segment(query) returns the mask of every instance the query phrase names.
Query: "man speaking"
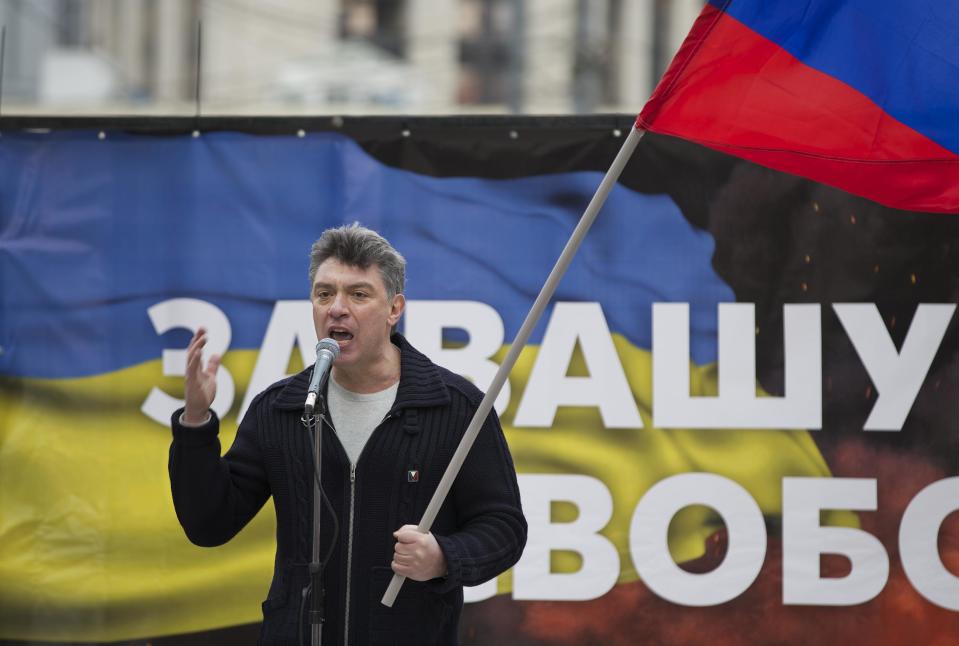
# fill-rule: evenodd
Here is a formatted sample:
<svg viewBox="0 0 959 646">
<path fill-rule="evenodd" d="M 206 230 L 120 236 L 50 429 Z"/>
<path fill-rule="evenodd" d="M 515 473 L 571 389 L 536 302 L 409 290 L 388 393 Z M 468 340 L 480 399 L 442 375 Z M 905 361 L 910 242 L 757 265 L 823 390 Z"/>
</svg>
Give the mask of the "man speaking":
<svg viewBox="0 0 959 646">
<path fill-rule="evenodd" d="M 476 585 L 492 578 L 518 561 L 527 537 L 513 464 L 496 413 L 491 411 L 430 532 L 423 535 L 415 528 L 483 395 L 470 382 L 432 363 L 393 330 L 404 309 L 405 260 L 381 235 L 355 224 L 325 231 L 312 247 L 310 269 L 312 312 L 317 338 L 331 337 L 340 348 L 317 409 L 323 412 L 321 482 L 325 497 L 320 546 L 325 594 L 324 643 L 348 646 L 383 644 L 456 644 L 464 585 Z M 310 369 L 271 385 L 253 400 L 226 455 L 220 457 L 219 421 L 210 408 L 216 389 L 217 355 L 203 367 L 201 355 L 208 336 L 202 328 L 192 339 L 187 352 L 185 407 L 173 414 L 169 470 L 176 513 L 189 539 L 200 546 L 223 545 L 247 524 L 272 494 L 277 518 L 277 547 L 273 580 L 263 610 L 260 644 L 310 643 L 303 600 L 310 582 L 314 476 L 313 439 L 301 421 L 311 376 Z M 378 603 L 394 572 L 409 577 L 391 609 Z"/>
</svg>

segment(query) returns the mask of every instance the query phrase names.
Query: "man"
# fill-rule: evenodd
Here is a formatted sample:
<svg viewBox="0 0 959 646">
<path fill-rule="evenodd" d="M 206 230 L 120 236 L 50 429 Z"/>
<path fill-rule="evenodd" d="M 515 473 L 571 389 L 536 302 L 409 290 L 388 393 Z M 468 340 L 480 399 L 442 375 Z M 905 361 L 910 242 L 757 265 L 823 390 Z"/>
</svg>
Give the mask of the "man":
<svg viewBox="0 0 959 646">
<path fill-rule="evenodd" d="M 318 338 L 331 337 L 341 346 L 327 385 L 325 414 L 331 423 L 323 425 L 322 485 L 336 519 L 323 513 L 321 527 L 321 556 L 332 548 L 323 576 L 326 595 L 324 643 L 360 646 L 368 644 L 456 644 L 463 585 L 476 585 L 499 574 L 517 561 L 527 538 L 513 463 L 495 412 L 489 416 L 433 526 L 434 533 L 421 534 L 415 527 L 480 401 L 481 393 L 468 381 L 432 363 L 392 330 L 404 311 L 405 260 L 379 234 L 355 224 L 325 231 L 312 248 L 310 273 L 313 320 Z M 262 644 L 309 643 L 309 628 L 300 612 L 303 591 L 308 584 L 312 539 L 313 480 L 312 439 L 301 420 L 311 369 L 273 384 L 254 399 L 228 452 L 221 459 L 217 417 L 211 410 L 219 358 L 213 355 L 204 369 L 201 357 L 207 332 L 199 330 L 188 347 L 185 407 L 174 414 L 169 466 L 175 511 L 189 539 L 198 545 L 215 546 L 232 539 L 273 495 L 277 518 L 277 548 L 273 581 L 263 608 Z M 391 609 L 378 603 L 394 572 L 409 577 Z"/>
</svg>

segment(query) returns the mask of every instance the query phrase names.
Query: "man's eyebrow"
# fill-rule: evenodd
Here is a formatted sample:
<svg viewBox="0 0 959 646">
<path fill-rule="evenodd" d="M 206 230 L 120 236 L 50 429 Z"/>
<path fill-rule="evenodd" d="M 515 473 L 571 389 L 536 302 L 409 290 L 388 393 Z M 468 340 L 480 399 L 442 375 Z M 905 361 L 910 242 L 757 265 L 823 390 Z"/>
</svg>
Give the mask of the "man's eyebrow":
<svg viewBox="0 0 959 646">
<path fill-rule="evenodd" d="M 353 283 L 346 286 L 347 289 L 355 289 L 360 288 L 367 289 L 372 291 L 376 289 L 372 283 L 365 281 Z M 318 282 L 313 284 L 313 292 L 320 288 L 330 289 L 335 287 L 335 284 L 324 282 Z"/>
<path fill-rule="evenodd" d="M 372 283 L 364 281 L 359 282 L 348 285 L 348 288 L 351 289 L 361 288 L 373 291 L 375 290 L 375 286 Z"/>
</svg>

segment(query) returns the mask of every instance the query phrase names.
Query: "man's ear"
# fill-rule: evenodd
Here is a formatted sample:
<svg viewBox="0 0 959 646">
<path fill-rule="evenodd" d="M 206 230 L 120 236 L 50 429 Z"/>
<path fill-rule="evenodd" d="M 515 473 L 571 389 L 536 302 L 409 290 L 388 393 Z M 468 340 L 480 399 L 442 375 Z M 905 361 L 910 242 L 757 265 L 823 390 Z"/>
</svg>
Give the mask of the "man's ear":
<svg viewBox="0 0 959 646">
<path fill-rule="evenodd" d="M 395 326 L 403 313 L 405 309 L 406 302 L 404 294 L 396 294 L 393 298 L 391 305 L 390 315 L 389 313 L 388 321 L 391 327 Z"/>
</svg>

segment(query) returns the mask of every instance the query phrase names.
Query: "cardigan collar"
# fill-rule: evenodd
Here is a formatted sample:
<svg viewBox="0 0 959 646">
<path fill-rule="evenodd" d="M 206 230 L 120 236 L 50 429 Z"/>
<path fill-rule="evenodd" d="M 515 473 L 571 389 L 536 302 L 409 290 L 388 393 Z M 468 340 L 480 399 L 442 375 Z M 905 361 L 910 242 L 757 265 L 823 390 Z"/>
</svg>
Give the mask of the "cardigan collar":
<svg viewBox="0 0 959 646">
<path fill-rule="evenodd" d="M 424 355 L 418 351 L 399 333 L 391 335 L 391 342 L 401 350 L 401 374 L 395 402 L 392 409 L 440 406 L 447 404 L 451 401 L 450 395 L 437 367 Z M 311 378 L 312 366 L 289 378 L 278 394 L 273 403 L 274 407 L 285 410 L 302 410 Z"/>
</svg>

